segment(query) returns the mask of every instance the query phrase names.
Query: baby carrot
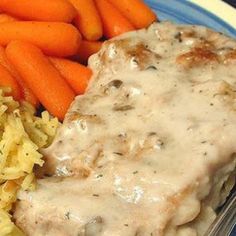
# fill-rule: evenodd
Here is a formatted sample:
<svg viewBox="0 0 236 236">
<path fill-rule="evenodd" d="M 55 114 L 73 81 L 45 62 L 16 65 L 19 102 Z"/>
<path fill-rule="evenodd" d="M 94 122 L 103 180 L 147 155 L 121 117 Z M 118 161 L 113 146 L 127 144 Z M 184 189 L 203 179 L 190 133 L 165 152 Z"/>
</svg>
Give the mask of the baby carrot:
<svg viewBox="0 0 236 236">
<path fill-rule="evenodd" d="M 15 100 L 20 100 L 22 95 L 21 92 L 20 88 L 17 82 L 11 75 L 9 72 L 4 66 L 0 65 L 0 87 L 7 87 L 11 88 L 11 93 L 10 91 L 9 95 L 13 96 Z"/>
<path fill-rule="evenodd" d="M 143 0 L 109 0 L 109 2 L 113 4 L 132 24 L 138 29 L 147 27 L 148 26 L 156 20 L 157 18 L 154 12 L 149 8 L 147 4 L 145 4 Z"/>
<path fill-rule="evenodd" d="M 72 4 L 66 0 L 51 0 L 47 1 L 43 0 L 1 0 L 0 3 L 0 8 L 2 11 L 17 17 L 24 20 L 49 21 L 58 22 L 71 22 L 76 15 L 76 11 Z"/>
<path fill-rule="evenodd" d="M 22 98 L 26 101 L 30 103 L 35 107 L 38 107 L 39 103 L 38 99 L 36 97 L 25 82 L 22 79 L 18 73 L 15 69 L 11 64 L 8 59 L 6 55 L 5 50 L 1 45 L 0 47 L 0 64 L 6 68 L 10 73 L 17 81 L 20 87 L 22 92 L 23 92 L 23 96 Z"/>
<path fill-rule="evenodd" d="M 97 41 L 90 41 L 82 40 L 78 51 L 78 55 L 75 57 L 82 63 L 87 63 L 88 59 L 92 54 L 96 53 L 101 49 L 102 43 L 103 42 Z"/>
<path fill-rule="evenodd" d="M 77 11 L 77 15 L 74 21 L 76 26 L 79 30 L 85 39 L 90 40 L 97 40 L 102 37 L 103 33 L 102 24 L 100 17 L 93 0 L 69 0 L 74 6 L 75 7 Z"/>
<path fill-rule="evenodd" d="M 12 40 L 20 40 L 28 42 L 33 44 L 43 50 L 44 53 L 55 56 L 69 56 L 77 53 L 81 39 L 80 33 L 78 31 L 75 27 L 71 25 L 66 23 L 50 22 L 23 21 L 17 21 L 13 22 L 4 23 L 0 24 L 0 45 L 5 46 Z"/>
<path fill-rule="evenodd" d="M 32 90 L 44 107 L 53 115 L 57 117 L 62 121 L 69 107 L 75 96 L 73 91 L 63 78 L 55 67 L 51 63 L 48 58 L 44 55 L 40 49 L 33 45 L 29 43 L 21 41 L 13 41 L 6 47 L 6 53 L 9 60 L 13 65 L 19 73 L 24 80 Z"/>
<path fill-rule="evenodd" d="M 50 59 L 52 63 L 65 79 L 72 88 L 76 93 L 77 94 L 83 94 L 85 91 L 87 87 L 89 81 L 92 75 L 92 72 L 89 68 L 78 63 L 70 60 L 58 58 L 53 58 L 51 57 Z"/>
<path fill-rule="evenodd" d="M 0 15 L 0 23 L 10 22 L 15 21 L 19 20 L 18 19 L 10 15 L 3 13 L 1 14 Z"/>
<path fill-rule="evenodd" d="M 104 35 L 108 38 L 111 38 L 126 32 L 130 31 L 135 30 L 135 29 L 131 23 L 107 0 L 95 0 L 96 5 L 100 14 L 103 24 Z"/>
</svg>

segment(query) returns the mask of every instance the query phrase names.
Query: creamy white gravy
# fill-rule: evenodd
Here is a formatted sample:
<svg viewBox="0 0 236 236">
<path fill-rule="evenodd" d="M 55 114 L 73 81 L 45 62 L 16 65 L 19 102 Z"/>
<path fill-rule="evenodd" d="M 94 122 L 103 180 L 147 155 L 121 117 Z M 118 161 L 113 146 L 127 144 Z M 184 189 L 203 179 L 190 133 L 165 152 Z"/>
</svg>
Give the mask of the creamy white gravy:
<svg viewBox="0 0 236 236">
<path fill-rule="evenodd" d="M 202 230 L 190 223 L 196 219 L 205 208 L 212 212 L 209 216 L 214 215 L 213 211 L 223 200 L 219 192 L 215 193 L 206 201 L 214 186 L 220 183 L 219 191 L 236 165 L 233 154 L 236 150 L 235 142 L 236 138 L 236 70 L 234 56 L 235 42 L 226 37 L 202 27 L 186 26 L 178 26 L 168 23 L 160 23 L 152 26 L 147 30 L 130 33 L 106 43 L 101 51 L 90 59 L 90 66 L 95 73 L 86 94 L 77 97 L 67 115 L 65 122 L 52 146 L 46 151 L 47 157 L 44 169 L 45 173 L 71 177 L 61 180 L 49 178 L 39 181 L 38 191 L 30 193 L 22 193 L 19 197 L 21 201 L 16 209 L 15 217 L 19 225 L 30 235 L 87 235 L 118 236 L 201 235 L 213 218 L 204 219 L 206 226 L 201 226 Z"/>
</svg>

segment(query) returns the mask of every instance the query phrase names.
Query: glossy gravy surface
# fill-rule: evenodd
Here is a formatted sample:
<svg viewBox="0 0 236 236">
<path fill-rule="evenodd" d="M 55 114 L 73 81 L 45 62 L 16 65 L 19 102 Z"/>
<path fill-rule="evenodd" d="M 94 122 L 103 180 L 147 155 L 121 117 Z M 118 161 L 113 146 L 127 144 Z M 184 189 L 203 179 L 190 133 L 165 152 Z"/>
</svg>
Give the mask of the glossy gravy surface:
<svg viewBox="0 0 236 236">
<path fill-rule="evenodd" d="M 38 190 L 32 193 L 22 193 L 19 197 L 22 201 L 29 202 L 33 207 L 29 210 L 32 220 L 31 226 L 24 227 L 32 235 L 85 235 L 118 236 L 201 235 L 201 232 L 194 228 L 180 226 L 192 221 L 198 216 L 205 206 L 201 203 L 212 190 L 214 175 L 221 168 L 235 161 L 232 154 L 236 151 L 236 114 L 235 110 L 236 88 L 236 63 L 235 42 L 222 35 L 213 32 L 203 27 L 185 26 L 177 26 L 169 23 L 153 24 L 149 29 L 127 34 L 117 39 L 105 43 L 102 50 L 91 58 L 89 63 L 94 72 L 93 78 L 85 95 L 76 98 L 58 135 L 52 146 L 45 152 L 47 156 L 44 172 L 49 175 L 71 176 L 62 180 L 51 178 L 40 180 Z M 221 177 L 226 179 L 235 166 L 232 164 L 222 172 Z M 219 198 L 210 206 L 214 209 L 221 203 Z M 50 227 L 45 230 L 45 222 L 52 218 Z M 41 215 L 37 225 L 32 222 Z M 22 213 L 19 207 L 16 217 Z M 27 219 L 27 210 L 23 215 Z M 18 224 L 23 225 L 19 219 Z"/>
</svg>

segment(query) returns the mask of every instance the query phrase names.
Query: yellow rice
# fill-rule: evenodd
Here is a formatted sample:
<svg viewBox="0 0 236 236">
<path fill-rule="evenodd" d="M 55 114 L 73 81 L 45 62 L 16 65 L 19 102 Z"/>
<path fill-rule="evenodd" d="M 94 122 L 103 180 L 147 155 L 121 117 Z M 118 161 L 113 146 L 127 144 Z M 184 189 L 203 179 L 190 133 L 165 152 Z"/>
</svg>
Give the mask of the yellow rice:
<svg viewBox="0 0 236 236">
<path fill-rule="evenodd" d="M 17 193 L 20 189 L 27 190 L 35 190 L 35 177 L 33 171 L 34 166 L 37 165 L 42 166 L 43 164 L 42 156 L 40 153 L 40 149 L 48 146 L 51 142 L 56 132 L 59 123 L 56 118 L 51 118 L 48 112 L 44 111 L 39 118 L 35 116 L 35 110 L 29 103 L 19 103 L 13 100 L 13 98 L 8 96 L 4 96 L 5 89 L 0 88 L 0 236 L 17 236 L 23 235 L 17 227 L 12 223 L 10 214 L 9 213 L 16 199 Z"/>
</svg>

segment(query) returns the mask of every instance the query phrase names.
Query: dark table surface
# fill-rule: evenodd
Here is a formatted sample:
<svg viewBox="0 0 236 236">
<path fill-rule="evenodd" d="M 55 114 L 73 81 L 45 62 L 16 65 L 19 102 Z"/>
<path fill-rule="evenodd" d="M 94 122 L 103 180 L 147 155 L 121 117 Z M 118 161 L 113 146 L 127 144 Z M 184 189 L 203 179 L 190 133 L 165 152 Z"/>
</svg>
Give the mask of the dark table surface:
<svg viewBox="0 0 236 236">
<path fill-rule="evenodd" d="M 223 0 L 226 2 L 230 4 L 235 7 L 236 7 L 236 0 Z"/>
</svg>

